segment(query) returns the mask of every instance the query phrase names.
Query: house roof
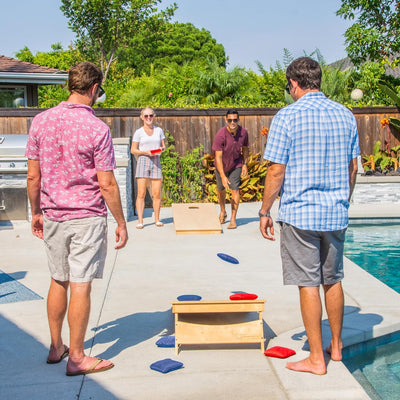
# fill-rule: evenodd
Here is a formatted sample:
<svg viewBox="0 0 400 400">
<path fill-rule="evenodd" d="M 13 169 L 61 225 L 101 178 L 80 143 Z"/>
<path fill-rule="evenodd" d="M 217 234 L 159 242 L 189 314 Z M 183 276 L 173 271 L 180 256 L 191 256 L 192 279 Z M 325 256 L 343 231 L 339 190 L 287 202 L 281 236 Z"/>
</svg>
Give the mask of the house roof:
<svg viewBox="0 0 400 400">
<path fill-rule="evenodd" d="M 65 83 L 68 78 L 68 73 L 54 68 L 39 65 L 14 59 L 6 56 L 0 55 L 0 83 L 20 83 L 51 84 L 60 84 Z"/>
</svg>

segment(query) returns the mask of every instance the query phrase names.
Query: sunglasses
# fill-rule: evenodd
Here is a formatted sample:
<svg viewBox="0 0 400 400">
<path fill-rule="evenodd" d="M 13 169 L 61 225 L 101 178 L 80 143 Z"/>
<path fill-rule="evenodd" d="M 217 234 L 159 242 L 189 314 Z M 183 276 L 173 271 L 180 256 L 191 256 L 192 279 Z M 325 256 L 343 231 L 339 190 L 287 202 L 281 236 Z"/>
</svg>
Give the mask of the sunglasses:
<svg viewBox="0 0 400 400">
<path fill-rule="evenodd" d="M 233 123 L 231 122 L 236 123 L 238 122 L 238 119 L 227 119 L 228 123 Z"/>
<path fill-rule="evenodd" d="M 99 90 L 98 97 L 101 97 L 105 94 L 105 90 L 100 86 L 99 85 Z"/>
<path fill-rule="evenodd" d="M 151 114 L 147 115 L 143 115 L 144 118 L 153 118 L 154 116 L 154 114 Z"/>
<path fill-rule="evenodd" d="M 288 82 L 285 88 L 285 90 L 289 95 L 290 93 L 291 84 Z"/>
</svg>

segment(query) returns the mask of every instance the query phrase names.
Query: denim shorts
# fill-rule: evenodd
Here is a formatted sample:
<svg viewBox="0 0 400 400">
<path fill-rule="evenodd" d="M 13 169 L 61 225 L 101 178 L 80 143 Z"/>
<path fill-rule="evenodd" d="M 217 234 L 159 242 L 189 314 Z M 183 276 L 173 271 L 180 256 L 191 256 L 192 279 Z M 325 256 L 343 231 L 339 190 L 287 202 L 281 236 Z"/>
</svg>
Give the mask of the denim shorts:
<svg viewBox="0 0 400 400">
<path fill-rule="evenodd" d="M 322 284 L 329 285 L 335 284 L 343 279 L 343 255 L 345 235 L 346 229 L 335 231 L 318 231 L 302 230 L 286 223 L 281 223 L 281 242 L 280 240 L 283 275 L 283 281 L 285 285 L 293 285 L 310 287 Z"/>
<path fill-rule="evenodd" d="M 60 222 L 52 221 L 44 218 L 44 240 L 51 276 L 54 280 L 76 282 L 82 283 L 91 281 L 95 278 L 102 278 L 107 251 L 107 218 L 98 216 L 71 220 Z"/>
</svg>

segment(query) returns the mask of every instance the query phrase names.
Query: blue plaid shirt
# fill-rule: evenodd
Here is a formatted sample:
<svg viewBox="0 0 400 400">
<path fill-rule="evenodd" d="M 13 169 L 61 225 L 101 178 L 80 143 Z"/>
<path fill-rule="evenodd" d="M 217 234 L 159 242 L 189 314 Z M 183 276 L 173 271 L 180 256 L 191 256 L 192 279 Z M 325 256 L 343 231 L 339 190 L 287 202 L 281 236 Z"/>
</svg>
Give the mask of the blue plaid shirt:
<svg viewBox="0 0 400 400">
<path fill-rule="evenodd" d="M 278 221 L 282 221 L 304 230 L 323 231 L 331 231 L 343 229 L 348 226 L 349 168 L 350 161 L 360 154 L 356 121 L 352 113 L 345 107 L 326 98 L 322 92 L 309 92 L 294 103 L 280 110 L 273 119 L 270 128 L 264 158 L 272 162 L 286 165 L 285 175 L 281 193 Z"/>
</svg>

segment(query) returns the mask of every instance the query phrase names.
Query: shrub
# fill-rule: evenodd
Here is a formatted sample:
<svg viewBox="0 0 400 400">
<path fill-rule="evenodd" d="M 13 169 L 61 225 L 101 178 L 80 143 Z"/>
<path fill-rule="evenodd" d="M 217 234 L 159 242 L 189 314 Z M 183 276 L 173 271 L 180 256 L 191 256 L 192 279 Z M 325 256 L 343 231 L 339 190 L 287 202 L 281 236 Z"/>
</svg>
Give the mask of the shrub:
<svg viewBox="0 0 400 400">
<path fill-rule="evenodd" d="M 188 203 L 201 201 L 203 197 L 203 173 L 201 167 L 201 158 L 203 151 L 203 146 L 200 146 L 190 151 L 187 151 L 184 157 L 175 151 L 175 141 L 172 135 L 168 131 L 165 133 L 166 139 L 166 149 L 161 156 L 161 162 L 163 174 L 162 197 L 163 205 L 170 205 L 173 203 Z"/>
<path fill-rule="evenodd" d="M 242 182 L 240 188 L 240 198 L 241 202 L 258 201 L 262 200 L 265 178 L 267 171 L 267 163 L 261 159 L 261 153 L 249 154 L 248 167 L 248 175 L 246 178 L 242 178 Z M 204 196 L 207 202 L 217 203 L 218 201 L 216 181 L 215 177 L 214 156 L 206 153 L 203 157 L 203 170 L 205 182 L 204 189 Z M 230 202 L 231 194 L 230 190 L 227 190 L 226 200 Z"/>
</svg>

